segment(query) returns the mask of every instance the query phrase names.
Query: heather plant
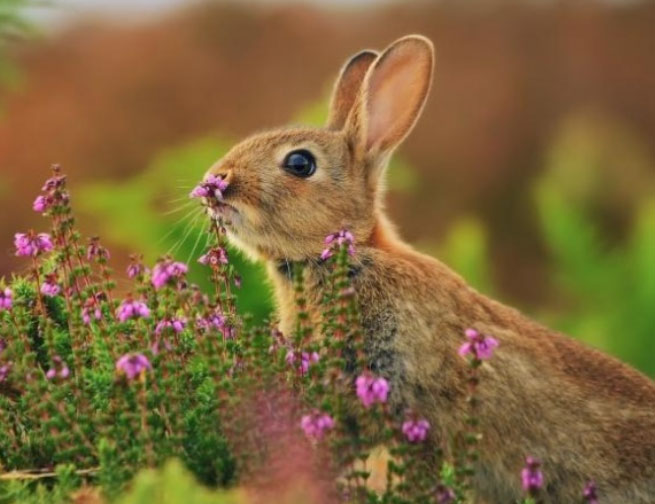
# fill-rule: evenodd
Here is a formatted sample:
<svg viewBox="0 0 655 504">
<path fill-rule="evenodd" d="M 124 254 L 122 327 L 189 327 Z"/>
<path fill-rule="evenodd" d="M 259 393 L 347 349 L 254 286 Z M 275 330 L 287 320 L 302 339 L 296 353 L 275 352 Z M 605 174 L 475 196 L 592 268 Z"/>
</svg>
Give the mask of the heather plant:
<svg viewBox="0 0 655 504">
<path fill-rule="evenodd" d="M 209 177 L 191 191 L 190 198 L 201 200 L 209 216 L 207 247 L 198 259 L 210 280 L 211 290 L 205 292 L 188 280 L 189 265 L 165 255 L 149 267 L 135 254 L 126 270 L 132 289 L 119 297 L 110 265 L 110 254 L 97 236 L 85 241 L 76 229 L 65 175 L 55 166 L 32 207 L 50 221 L 50 232 L 25 231 L 14 235 L 15 254 L 26 259 L 26 271 L 0 283 L 0 461 L 4 472 L 0 486 L 0 502 L 63 502 L 82 496 L 99 500 L 138 503 L 184 495 L 188 502 L 245 502 L 235 493 L 211 493 L 194 484 L 186 470 L 204 485 L 263 487 L 291 472 L 291 478 L 305 477 L 320 493 L 315 502 L 390 503 L 473 503 L 470 481 L 475 475 L 479 439 L 477 387 L 483 387 L 478 372 L 502 342 L 469 328 L 464 335 L 458 354 L 469 363 L 468 415 L 460 430 L 444 441 L 433 438 L 429 422 L 417 411 L 404 411 L 391 401 L 393 384 L 369 370 L 354 289 L 350 281 L 350 258 L 357 253 L 354 237 L 345 228 L 326 237 L 324 250 L 315 260 L 325 268 L 321 321 L 310 319 L 302 264 L 290 265 L 298 316 L 292 334 L 282 334 L 273 323 L 259 324 L 237 310 L 235 293 L 242 283 L 226 248 L 225 223 L 216 216 L 227 182 L 218 177 Z M 536 459 L 529 456 L 521 477 L 528 502 L 538 502 L 545 478 Z M 374 485 L 373 461 L 381 446 L 385 451 L 384 485 Z M 596 492 L 592 482 L 580 493 L 585 502 L 595 502 Z M 142 471 L 126 494 L 123 490 L 139 471 L 165 466 L 161 472 Z M 283 453 L 293 453 L 297 460 L 285 460 Z"/>
</svg>

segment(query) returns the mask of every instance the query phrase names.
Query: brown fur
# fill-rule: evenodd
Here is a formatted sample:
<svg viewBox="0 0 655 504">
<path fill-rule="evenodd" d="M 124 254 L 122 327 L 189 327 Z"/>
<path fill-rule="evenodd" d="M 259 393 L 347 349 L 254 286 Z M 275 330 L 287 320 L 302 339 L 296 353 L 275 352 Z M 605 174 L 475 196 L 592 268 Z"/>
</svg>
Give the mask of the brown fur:
<svg viewBox="0 0 655 504">
<path fill-rule="evenodd" d="M 545 502 L 578 502 L 587 479 L 596 480 L 603 503 L 655 503 L 655 387 L 649 379 L 616 360 L 529 320 L 517 311 L 489 299 L 467 286 L 463 279 L 436 260 L 420 254 L 399 239 L 383 211 L 383 172 L 391 152 L 411 130 L 424 104 L 432 78 L 433 48 L 424 37 L 410 36 L 395 42 L 372 61 L 369 53 L 346 64 L 335 89 L 328 129 L 290 128 L 256 135 L 236 146 L 209 171 L 230 177 L 227 196 L 230 239 L 255 259 L 266 261 L 274 286 L 282 331 L 290 331 L 295 319 L 292 285 L 281 267 L 293 261 L 307 262 L 309 303 L 314 321 L 319 321 L 320 284 L 326 272 L 318 260 L 324 236 L 346 226 L 357 238 L 357 254 L 353 266 L 353 280 L 359 301 L 370 368 L 391 380 L 393 405 L 414 408 L 430 419 L 435 439 L 443 439 L 463 425 L 466 363 L 456 352 L 467 326 L 495 336 L 501 342 L 493 359 L 481 368 L 481 454 L 474 486 L 487 502 L 508 502 L 521 496 L 519 474 L 525 454 L 541 458 L 546 476 Z M 315 154 L 318 169 L 312 177 L 299 179 L 280 169 L 284 154 L 302 147 Z"/>
</svg>

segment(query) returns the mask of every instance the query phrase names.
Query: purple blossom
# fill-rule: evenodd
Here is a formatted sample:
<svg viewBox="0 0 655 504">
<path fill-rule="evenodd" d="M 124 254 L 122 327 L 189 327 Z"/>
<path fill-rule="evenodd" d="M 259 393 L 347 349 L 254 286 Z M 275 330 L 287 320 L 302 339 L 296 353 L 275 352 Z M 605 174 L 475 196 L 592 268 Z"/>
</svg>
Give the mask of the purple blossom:
<svg viewBox="0 0 655 504">
<path fill-rule="evenodd" d="M 363 374 L 356 378 L 356 393 L 365 408 L 369 408 L 373 404 L 377 402 L 384 403 L 387 401 L 389 390 L 389 385 L 386 379 L 381 377 L 376 378 L 368 374 Z"/>
<path fill-rule="evenodd" d="M 70 370 L 64 361 L 57 354 L 53 358 L 53 364 L 55 365 L 46 372 L 46 378 L 49 380 L 54 380 L 57 376 L 63 379 L 67 379 L 70 375 Z"/>
<path fill-rule="evenodd" d="M 47 275 L 45 282 L 41 285 L 40 292 L 44 295 L 49 297 L 53 297 L 58 295 L 61 291 L 60 286 L 56 283 L 56 279 L 54 274 L 50 275 Z"/>
<path fill-rule="evenodd" d="M 538 459 L 528 456 L 526 459 L 526 466 L 522 469 L 521 474 L 522 487 L 528 494 L 532 496 L 536 495 L 543 486 L 544 480 L 543 474 L 540 469 L 541 463 Z"/>
<path fill-rule="evenodd" d="M 0 383 L 5 382 L 10 372 L 12 367 L 11 363 L 8 363 L 1 366 L 0 367 Z"/>
<path fill-rule="evenodd" d="M 148 270 L 144 266 L 141 260 L 141 257 L 135 254 L 130 256 L 131 260 L 127 268 L 127 274 L 129 278 L 134 278 L 142 275 Z"/>
<path fill-rule="evenodd" d="M 437 486 L 435 497 L 436 495 L 436 500 L 437 504 L 451 504 L 455 502 L 456 495 L 454 490 L 444 485 L 441 484 Z"/>
<path fill-rule="evenodd" d="M 594 481 L 590 481 L 586 483 L 583 492 L 583 498 L 585 503 L 590 504 L 598 504 L 597 488 Z"/>
<path fill-rule="evenodd" d="M 355 249 L 354 247 L 355 239 L 352 233 L 345 229 L 335 233 L 331 234 L 326 237 L 324 241 L 326 247 L 322 252 L 320 256 L 321 260 L 325 261 L 326 260 L 333 256 L 335 247 L 338 246 L 347 245 L 349 255 L 354 256 L 355 254 Z"/>
<path fill-rule="evenodd" d="M 40 195 L 33 201 L 33 210 L 39 213 L 43 213 L 49 210 L 53 203 L 53 198 L 48 195 Z"/>
<path fill-rule="evenodd" d="M 406 438 L 411 443 L 417 443 L 422 442 L 426 439 L 430 426 L 429 422 L 423 418 L 415 420 L 406 420 L 402 425 L 402 431 Z"/>
<path fill-rule="evenodd" d="M 16 256 L 36 256 L 44 252 L 50 252 L 53 248 L 53 244 L 50 235 L 46 233 L 35 234 L 35 233 L 31 231 L 28 233 L 16 233 L 15 235 L 14 244 L 16 248 Z"/>
<path fill-rule="evenodd" d="M 47 179 L 42 188 L 42 191 L 48 192 L 52 192 L 56 190 L 60 189 L 65 185 L 66 175 L 56 175 L 48 179 Z"/>
<path fill-rule="evenodd" d="M 490 336 L 481 334 L 477 330 L 469 328 L 465 330 L 465 335 L 468 341 L 461 345 L 458 351 L 460 356 L 465 357 L 470 354 L 477 360 L 487 360 L 491 358 L 495 349 L 499 344 L 497 340 Z"/>
<path fill-rule="evenodd" d="M 181 262 L 174 262 L 167 259 L 156 264 L 153 270 L 151 279 L 153 286 L 157 289 L 162 287 L 168 283 L 171 279 L 180 279 L 187 273 L 188 269 L 187 265 Z"/>
<path fill-rule="evenodd" d="M 223 193 L 229 185 L 227 181 L 216 175 L 210 174 L 205 180 L 194 187 L 189 196 L 191 198 L 207 198 L 219 200 L 223 200 Z"/>
<path fill-rule="evenodd" d="M 82 319 L 85 325 L 89 325 L 91 322 L 91 316 L 93 313 L 93 317 L 96 321 L 102 319 L 102 312 L 100 307 L 92 303 L 85 305 L 82 309 Z"/>
<path fill-rule="evenodd" d="M 300 362 L 298 366 L 298 370 L 302 375 L 307 374 L 311 365 L 315 363 L 319 362 L 320 358 L 319 354 L 315 351 L 310 353 L 308 352 L 300 352 Z M 286 353 L 285 359 L 288 365 L 293 366 L 297 359 L 297 352 L 290 350 Z"/>
<path fill-rule="evenodd" d="M 110 259 L 110 254 L 107 248 L 99 244 L 99 237 L 94 237 L 90 239 L 90 241 L 86 255 L 88 260 L 96 259 L 106 261 Z"/>
<path fill-rule="evenodd" d="M 150 315 L 150 311 L 146 304 L 140 301 L 133 300 L 131 299 L 127 299 L 119 306 L 117 314 L 120 321 L 123 322 L 127 321 L 129 319 L 144 318 L 148 318 Z"/>
<path fill-rule="evenodd" d="M 0 289 L 0 311 L 5 310 L 9 310 L 12 308 L 13 300 L 13 293 L 11 289 L 7 287 L 8 288 Z"/>
<path fill-rule="evenodd" d="M 165 330 L 170 328 L 174 333 L 178 334 L 183 331 L 186 325 L 186 320 L 177 318 L 171 319 L 167 318 L 159 321 L 155 328 L 155 334 L 159 335 Z"/>
<path fill-rule="evenodd" d="M 223 315 L 216 313 L 212 313 L 205 317 L 196 317 L 196 326 L 207 331 L 213 328 L 221 330 L 225 327 L 225 318 Z"/>
<path fill-rule="evenodd" d="M 222 264 L 226 265 L 229 261 L 227 251 L 222 247 L 214 247 L 205 254 L 201 256 L 198 260 L 199 264 L 208 265 L 214 267 L 219 266 L 217 265 Z"/>
<path fill-rule="evenodd" d="M 329 414 L 316 411 L 312 414 L 304 415 L 301 419 L 300 425 L 306 436 L 311 439 L 316 440 L 321 440 L 326 431 L 332 429 L 334 426 L 334 420 Z"/>
<path fill-rule="evenodd" d="M 119 358 L 116 364 L 116 369 L 119 373 L 123 373 L 130 381 L 143 375 L 146 371 L 151 369 L 151 364 L 145 355 L 138 353 L 140 354 L 126 354 Z"/>
<path fill-rule="evenodd" d="M 242 285 L 242 280 L 241 276 L 237 275 L 235 275 L 234 278 L 234 284 L 237 289 L 240 289 Z"/>
</svg>

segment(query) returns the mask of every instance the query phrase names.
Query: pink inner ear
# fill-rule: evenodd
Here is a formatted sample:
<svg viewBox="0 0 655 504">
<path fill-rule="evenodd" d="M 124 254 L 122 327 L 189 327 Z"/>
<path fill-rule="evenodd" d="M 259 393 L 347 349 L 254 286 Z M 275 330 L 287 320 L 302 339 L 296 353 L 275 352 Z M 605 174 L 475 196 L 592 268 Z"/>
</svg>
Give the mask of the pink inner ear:
<svg viewBox="0 0 655 504">
<path fill-rule="evenodd" d="M 377 148 L 381 150 L 396 146 L 408 132 L 414 123 L 427 91 L 429 85 L 431 65 L 430 54 L 410 46 L 397 49 L 386 55 L 378 64 L 369 81 L 367 107 L 368 117 L 366 150 Z"/>
</svg>

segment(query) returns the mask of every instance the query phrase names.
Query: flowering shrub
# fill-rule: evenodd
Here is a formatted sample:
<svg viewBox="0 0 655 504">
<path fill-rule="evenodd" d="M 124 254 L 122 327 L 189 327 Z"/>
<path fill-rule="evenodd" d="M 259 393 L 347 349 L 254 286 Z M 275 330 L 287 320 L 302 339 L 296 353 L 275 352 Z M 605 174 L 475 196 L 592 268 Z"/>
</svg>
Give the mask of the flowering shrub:
<svg viewBox="0 0 655 504">
<path fill-rule="evenodd" d="M 98 488 L 107 500 L 114 500 L 139 468 L 159 466 L 175 456 L 204 483 L 257 485 L 257 476 L 272 470 L 282 451 L 297 445 L 315 484 L 323 489 L 327 477 L 329 502 L 404 503 L 463 503 L 473 499 L 470 482 L 476 458 L 476 390 L 479 385 L 478 370 L 500 344 L 491 336 L 467 329 L 459 354 L 469 362 L 469 418 L 454 437 L 455 457 L 445 460 L 427 421 L 418 411 L 394 412 L 387 403 L 393 386 L 385 377 L 372 375 L 366 363 L 354 289 L 348 280 L 349 258 L 356 253 L 353 235 L 345 229 L 328 236 L 320 260 L 327 262 L 331 273 L 323 294 L 323 325 L 314 328 L 308 318 L 302 267 L 294 264 L 293 275 L 298 317 L 294 334 L 281 334 L 274 325 L 256 326 L 236 311 L 234 291 L 241 284 L 226 251 L 224 223 L 217 219 L 209 224 L 210 246 L 199 259 L 213 281 L 214 291 L 206 294 L 187 281 L 187 265 L 164 256 L 148 269 L 136 254 L 126 270 L 133 287 L 121 300 L 116 294 L 108 253 L 95 236 L 85 245 L 75 228 L 65 178 L 57 166 L 32 207 L 51 221 L 51 231 L 18 233 L 15 238 L 16 254 L 28 260 L 28 273 L 0 283 L 0 463 L 15 476 L 10 483 L 0 483 L 0 501 L 39 499 L 48 491 L 47 503 L 62 501 L 84 481 Z M 526 492 L 526 503 L 537 500 L 545 478 L 536 459 L 528 457 L 526 466 L 518 476 Z M 190 197 L 202 199 L 209 208 L 219 204 L 228 182 L 214 176 L 193 189 Z M 384 446 L 389 454 L 383 485 L 375 484 L 366 463 L 375 447 Z M 596 502 L 596 489 L 591 482 L 580 494 L 586 502 Z M 47 486 L 30 483 L 47 478 Z"/>
</svg>

